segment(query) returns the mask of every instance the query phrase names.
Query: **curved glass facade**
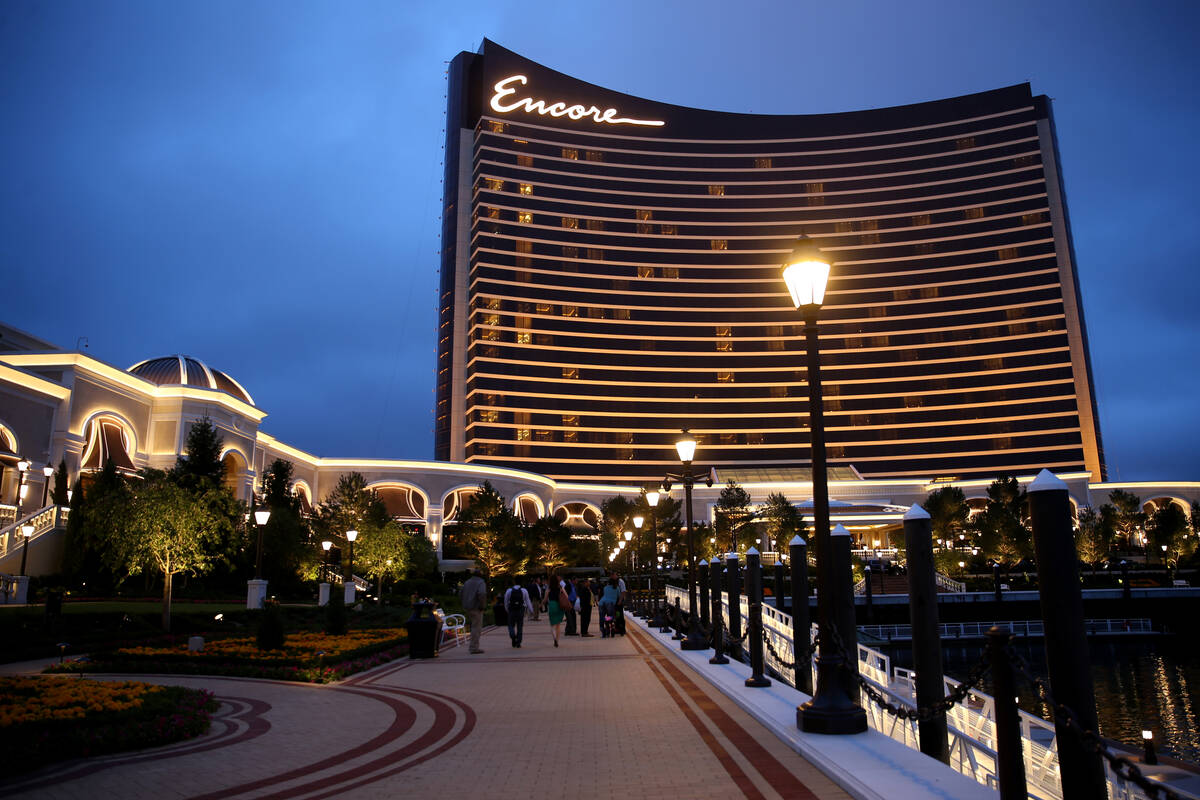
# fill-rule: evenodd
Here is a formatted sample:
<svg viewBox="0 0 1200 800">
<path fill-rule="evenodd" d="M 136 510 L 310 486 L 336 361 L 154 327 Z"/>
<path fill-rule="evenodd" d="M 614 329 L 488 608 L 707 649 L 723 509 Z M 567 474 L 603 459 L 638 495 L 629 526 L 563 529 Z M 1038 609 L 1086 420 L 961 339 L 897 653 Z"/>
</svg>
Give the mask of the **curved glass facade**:
<svg viewBox="0 0 1200 800">
<path fill-rule="evenodd" d="M 977 477 L 1051 469 L 1104 473 L 1078 291 L 1048 101 L 1023 85 L 918 105 L 830 115 L 759 116 L 688 109 L 619 94 L 560 75 L 486 41 L 479 53 L 461 53 L 450 66 L 436 419 L 436 458 L 521 468 L 568 481 L 655 481 L 678 464 L 672 444 L 685 426 L 699 437 L 703 465 L 785 467 L 806 466 L 810 455 L 802 322 L 780 278 L 780 264 L 803 231 L 835 261 L 819 323 L 829 463 L 853 466 L 864 478 Z"/>
</svg>

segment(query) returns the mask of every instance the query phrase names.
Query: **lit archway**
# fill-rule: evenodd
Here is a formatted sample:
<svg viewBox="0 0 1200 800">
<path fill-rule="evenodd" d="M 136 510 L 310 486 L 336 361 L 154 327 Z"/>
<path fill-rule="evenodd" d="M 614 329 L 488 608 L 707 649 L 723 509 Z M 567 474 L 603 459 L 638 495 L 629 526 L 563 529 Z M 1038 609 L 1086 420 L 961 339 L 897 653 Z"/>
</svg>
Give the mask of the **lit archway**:
<svg viewBox="0 0 1200 800">
<path fill-rule="evenodd" d="M 236 497 L 241 497 L 248 469 L 248 463 L 244 456 L 237 450 L 230 449 L 222 456 L 221 461 L 223 468 L 222 484 Z"/>
<path fill-rule="evenodd" d="M 540 498 L 533 494 L 527 493 L 516 497 L 513 502 L 514 513 L 526 524 L 532 524 L 545 515 L 545 507 Z"/>
<path fill-rule="evenodd" d="M 132 455 L 136 450 L 136 442 L 132 427 L 123 419 L 114 413 L 102 412 L 91 417 L 84 425 L 83 434 L 86 443 L 81 461 L 81 472 L 99 472 L 110 459 L 118 471 L 127 474 L 134 474 L 138 471 Z"/>
</svg>

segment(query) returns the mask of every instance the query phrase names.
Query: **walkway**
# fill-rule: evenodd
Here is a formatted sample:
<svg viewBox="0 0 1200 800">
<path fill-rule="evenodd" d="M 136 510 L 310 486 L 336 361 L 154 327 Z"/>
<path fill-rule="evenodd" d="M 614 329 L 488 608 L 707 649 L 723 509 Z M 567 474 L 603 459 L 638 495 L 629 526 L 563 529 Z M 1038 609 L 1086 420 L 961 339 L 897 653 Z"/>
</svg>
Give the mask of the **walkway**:
<svg viewBox="0 0 1200 800">
<path fill-rule="evenodd" d="M 849 796 L 778 738 L 651 641 L 649 635 L 631 623 L 628 637 L 613 639 L 567 637 L 554 649 L 546 620 L 528 625 L 522 649 L 511 648 L 505 630 L 491 629 L 483 637 L 484 654 L 473 656 L 453 646 L 434 661 L 397 661 L 329 687 L 213 677 L 161 676 L 146 680 L 210 688 L 223 703 L 211 731 L 202 738 L 159 749 L 58 765 L 12 784 L 0 783 L 0 795 L 16 798 L 156 798 L 226 799 L 355 797 L 360 798 L 430 797 L 715 798 L 844 798 Z"/>
</svg>

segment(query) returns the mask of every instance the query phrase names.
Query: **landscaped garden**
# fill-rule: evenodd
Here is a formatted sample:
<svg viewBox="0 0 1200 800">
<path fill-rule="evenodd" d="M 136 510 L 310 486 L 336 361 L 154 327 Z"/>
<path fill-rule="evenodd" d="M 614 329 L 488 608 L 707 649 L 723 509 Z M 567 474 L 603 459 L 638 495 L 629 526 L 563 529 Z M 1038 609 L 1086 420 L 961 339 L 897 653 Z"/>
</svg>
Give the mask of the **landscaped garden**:
<svg viewBox="0 0 1200 800">
<path fill-rule="evenodd" d="M 0 677 L 0 775 L 29 771 L 51 762 L 163 745 L 205 733 L 218 704 L 207 691 L 127 681 L 114 682 L 79 679 Z"/>
</svg>

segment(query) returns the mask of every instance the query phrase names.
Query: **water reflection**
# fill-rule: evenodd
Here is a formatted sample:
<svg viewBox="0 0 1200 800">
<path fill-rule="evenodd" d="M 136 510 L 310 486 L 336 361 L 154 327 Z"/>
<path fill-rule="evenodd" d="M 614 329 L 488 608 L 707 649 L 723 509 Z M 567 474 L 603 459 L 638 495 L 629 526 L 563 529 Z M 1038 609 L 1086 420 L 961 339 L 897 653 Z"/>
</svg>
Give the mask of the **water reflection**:
<svg viewBox="0 0 1200 800">
<path fill-rule="evenodd" d="M 1144 728 L 1152 729 L 1160 753 L 1200 764 L 1200 721 L 1190 688 L 1200 685 L 1200 643 L 1181 636 L 1133 640 L 1088 638 L 1100 731 L 1106 737 L 1132 745 L 1140 751 L 1142 745 L 1140 732 Z M 955 645 L 944 648 L 945 673 L 961 680 L 979 660 L 983 651 L 982 645 Z M 1039 676 L 1045 677 L 1045 651 L 1040 641 L 1017 643 L 1017 649 Z M 1022 685 L 1019 693 L 1021 709 L 1050 718 L 1028 685 Z M 895 666 L 911 667 L 911 650 L 897 649 L 892 653 Z M 983 689 L 990 692 L 990 684 Z"/>
</svg>

